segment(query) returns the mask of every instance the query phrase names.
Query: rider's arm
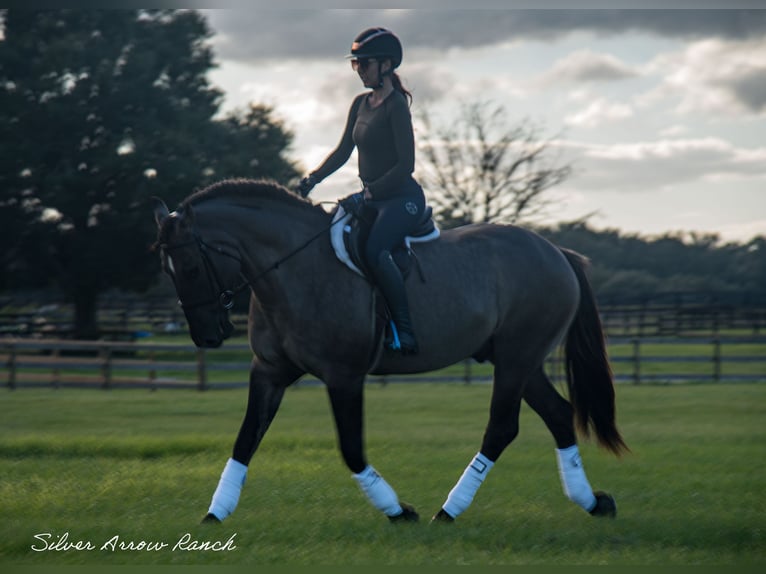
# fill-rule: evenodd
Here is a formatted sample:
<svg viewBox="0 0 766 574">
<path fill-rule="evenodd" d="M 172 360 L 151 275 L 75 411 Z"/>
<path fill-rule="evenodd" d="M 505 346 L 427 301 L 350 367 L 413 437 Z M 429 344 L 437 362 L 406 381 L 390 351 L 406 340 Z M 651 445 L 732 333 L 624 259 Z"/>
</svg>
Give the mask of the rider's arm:
<svg viewBox="0 0 766 574">
<path fill-rule="evenodd" d="M 339 169 L 349 158 L 355 146 L 352 135 L 359 106 L 366 94 L 362 94 L 355 99 L 350 108 L 346 124 L 340 141 L 335 149 L 330 153 L 319 167 L 310 174 L 314 177 L 317 184 Z"/>
</svg>

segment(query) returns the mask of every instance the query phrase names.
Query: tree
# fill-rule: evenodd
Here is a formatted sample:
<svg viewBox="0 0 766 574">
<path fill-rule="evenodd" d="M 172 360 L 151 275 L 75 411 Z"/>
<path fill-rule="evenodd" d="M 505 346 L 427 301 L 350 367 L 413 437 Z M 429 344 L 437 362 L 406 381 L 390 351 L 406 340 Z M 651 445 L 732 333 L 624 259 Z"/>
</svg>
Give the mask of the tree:
<svg viewBox="0 0 766 574">
<path fill-rule="evenodd" d="M 545 191 L 565 180 L 572 170 L 569 165 L 556 165 L 551 157 L 551 140 L 541 138 L 540 130 L 527 121 L 510 128 L 505 108 L 485 102 L 463 104 L 457 119 L 446 126 L 435 127 L 427 110 L 418 115 L 423 128 L 418 135 L 420 158 L 418 174 L 426 189 L 436 216 L 445 228 L 473 222 L 528 222 L 545 212 L 550 204 L 544 196 Z"/>
<path fill-rule="evenodd" d="M 553 227 L 536 230 L 554 243 L 583 253 L 592 259 L 591 280 L 599 297 L 625 302 L 684 293 L 719 297 L 741 304 L 763 306 L 766 302 L 762 287 L 766 278 L 766 241 L 763 237 L 756 237 L 746 244 L 722 243 L 716 235 L 692 233 L 667 233 L 657 237 L 643 238 L 634 234 L 623 234 L 618 230 L 595 230 L 582 221 L 561 223 Z"/>
<path fill-rule="evenodd" d="M 154 194 L 176 202 L 200 186 L 225 176 L 294 178 L 297 171 L 282 155 L 292 137 L 263 105 L 216 121 L 222 94 L 208 84 L 207 73 L 214 65 L 207 23 L 198 12 L 161 10 L 6 10 L 4 15 L 4 37 L 0 35 L 0 237 L 3 245 L 1 289 L 54 285 L 75 305 L 75 336 L 89 338 L 98 336 L 96 318 L 98 295 L 111 288 L 146 290 L 158 275 L 157 257 L 148 250 L 156 235 L 148 200 Z"/>
</svg>

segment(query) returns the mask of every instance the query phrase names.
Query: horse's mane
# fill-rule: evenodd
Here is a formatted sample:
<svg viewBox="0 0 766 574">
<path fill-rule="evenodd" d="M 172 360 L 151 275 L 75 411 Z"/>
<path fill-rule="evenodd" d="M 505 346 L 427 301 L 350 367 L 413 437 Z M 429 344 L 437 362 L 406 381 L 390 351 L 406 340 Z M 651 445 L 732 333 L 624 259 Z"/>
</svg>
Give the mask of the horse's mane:
<svg viewBox="0 0 766 574">
<path fill-rule="evenodd" d="M 285 204 L 316 213 L 327 215 L 321 206 L 301 197 L 272 180 L 258 179 L 233 178 L 219 181 L 192 193 L 179 204 L 178 211 L 184 211 L 187 207 L 197 205 L 209 200 L 233 198 L 246 205 L 256 208 L 261 206 L 266 200 Z M 158 234 L 158 240 L 152 249 L 156 249 L 161 245 L 168 242 L 168 238 L 172 231 L 174 224 L 174 218 L 168 218 L 162 222 Z"/>
<path fill-rule="evenodd" d="M 305 209 L 324 211 L 320 206 L 290 191 L 283 186 L 272 180 L 258 179 L 233 178 L 219 181 L 195 192 L 182 201 L 178 208 L 182 209 L 189 205 L 195 205 L 208 200 L 223 198 L 230 198 L 243 199 L 247 203 L 259 204 L 266 200 L 281 202 Z"/>
</svg>

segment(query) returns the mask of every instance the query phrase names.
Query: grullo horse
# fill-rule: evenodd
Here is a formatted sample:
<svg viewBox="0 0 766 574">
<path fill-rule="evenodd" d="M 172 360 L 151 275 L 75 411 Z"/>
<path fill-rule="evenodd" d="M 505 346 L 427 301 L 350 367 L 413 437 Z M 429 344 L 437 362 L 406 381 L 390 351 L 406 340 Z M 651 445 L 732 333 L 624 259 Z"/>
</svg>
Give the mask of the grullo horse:
<svg viewBox="0 0 766 574">
<path fill-rule="evenodd" d="M 531 231 L 509 225 L 477 224 L 444 231 L 438 240 L 417 246 L 417 257 L 425 282 L 412 273 L 406 285 L 421 352 L 408 356 L 383 348 L 384 323 L 376 312 L 377 292 L 373 285 L 338 262 L 329 241 L 330 215 L 321 207 L 270 181 L 225 180 L 190 195 L 172 212 L 157 198 L 154 211 L 163 268 L 173 280 L 194 343 L 199 347 L 218 348 L 232 332 L 229 314 L 235 292 L 250 287 L 249 338 L 253 353 L 247 411 L 204 521 L 222 521 L 235 510 L 250 462 L 279 408 L 286 388 L 308 372 L 324 382 L 328 391 L 342 457 L 369 501 L 393 521 L 418 520 L 416 510 L 399 500 L 394 490 L 366 459 L 363 437 L 363 390 L 367 374 L 416 373 L 442 368 L 470 357 L 495 365 L 489 421 L 480 448 L 432 519 L 450 522 L 467 509 L 492 466 L 517 435 L 522 399 L 542 418 L 553 436 L 564 494 L 594 516 L 616 516 L 616 505 L 611 495 L 591 490 L 577 447 L 576 428 L 587 436 L 592 429 L 599 444 L 618 455 L 627 448 L 615 424 L 615 393 L 602 329 L 582 256 L 557 247 Z M 544 359 L 563 344 L 569 401 L 558 393 L 543 370 Z"/>
</svg>

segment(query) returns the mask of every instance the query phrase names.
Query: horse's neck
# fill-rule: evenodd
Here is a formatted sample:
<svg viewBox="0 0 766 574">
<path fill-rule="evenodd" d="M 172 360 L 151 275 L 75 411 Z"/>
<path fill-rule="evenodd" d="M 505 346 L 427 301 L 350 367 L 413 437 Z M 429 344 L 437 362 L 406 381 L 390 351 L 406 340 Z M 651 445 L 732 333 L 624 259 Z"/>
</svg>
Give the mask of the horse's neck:
<svg viewBox="0 0 766 574">
<path fill-rule="evenodd" d="M 239 241 L 239 249 L 243 256 L 245 265 L 244 273 L 256 289 L 261 285 L 271 285 L 271 291 L 281 292 L 285 286 L 280 284 L 283 274 L 275 272 L 280 268 L 291 269 L 294 263 L 304 267 L 306 261 L 315 261 L 321 250 L 319 244 L 323 239 L 323 231 L 327 230 L 331 219 L 329 215 L 317 210 L 310 210 L 288 205 L 282 205 L 275 202 L 255 209 L 242 208 L 229 215 L 225 223 L 229 233 Z"/>
</svg>

